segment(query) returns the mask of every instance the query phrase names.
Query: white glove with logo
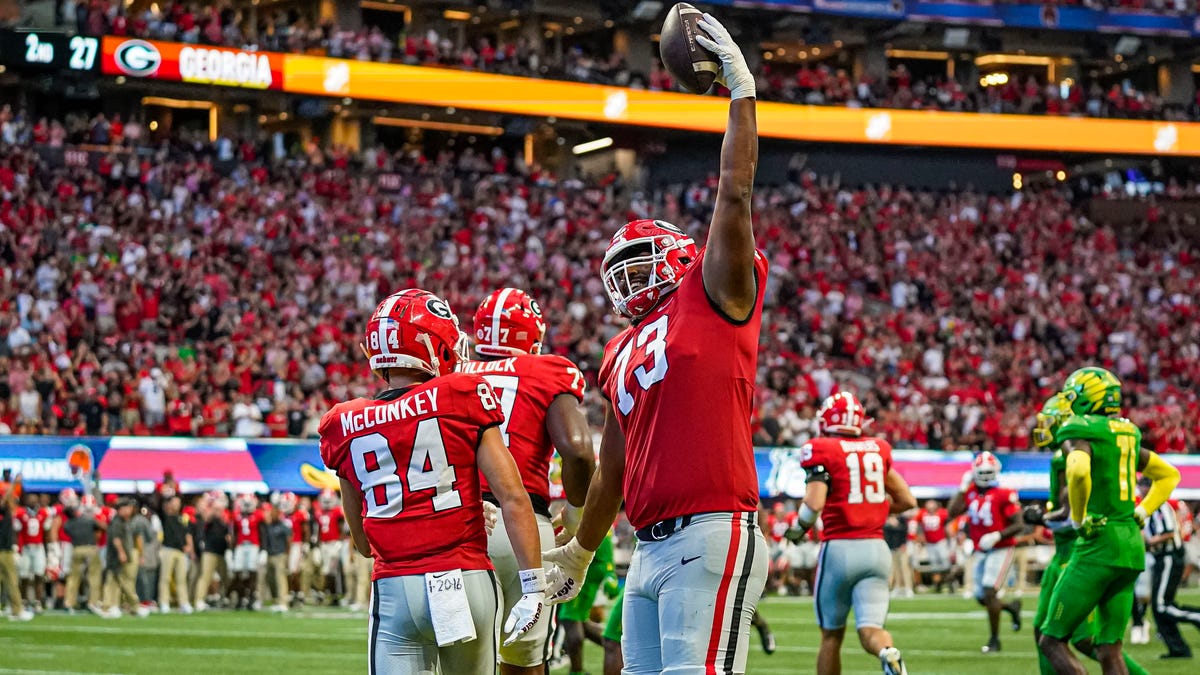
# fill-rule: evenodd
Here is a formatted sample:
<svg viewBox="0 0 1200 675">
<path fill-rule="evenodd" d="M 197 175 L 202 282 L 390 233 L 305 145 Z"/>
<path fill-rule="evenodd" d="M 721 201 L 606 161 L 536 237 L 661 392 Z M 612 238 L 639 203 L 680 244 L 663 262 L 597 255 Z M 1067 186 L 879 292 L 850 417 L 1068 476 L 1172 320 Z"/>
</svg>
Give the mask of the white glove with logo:
<svg viewBox="0 0 1200 675">
<path fill-rule="evenodd" d="M 981 536 L 979 544 L 979 549 L 984 552 L 991 551 L 1000 540 L 1001 538 L 1001 533 L 997 532 L 991 532 Z"/>
<path fill-rule="evenodd" d="M 487 501 L 483 501 L 483 512 L 485 529 L 488 536 L 491 536 L 498 521 L 500 510 L 497 506 Z"/>
<path fill-rule="evenodd" d="M 546 574 L 542 568 L 522 570 L 519 573 L 523 594 L 508 615 L 503 630 L 508 637 L 503 643 L 504 647 L 510 645 L 531 629 L 541 616 L 545 602 Z"/>
<path fill-rule="evenodd" d="M 587 550 L 573 537 L 567 544 L 543 553 L 543 561 L 554 565 L 548 575 L 549 585 L 547 591 L 548 603 L 552 605 L 571 600 L 579 593 L 586 575 L 586 571 L 591 562 L 595 552 Z"/>
<path fill-rule="evenodd" d="M 705 34 L 696 34 L 696 42 L 716 55 L 721 60 L 721 71 L 715 79 L 730 90 L 732 99 L 756 97 L 756 89 L 754 77 L 747 65 L 739 47 L 722 24 L 710 14 L 704 13 L 697 25 Z"/>
</svg>

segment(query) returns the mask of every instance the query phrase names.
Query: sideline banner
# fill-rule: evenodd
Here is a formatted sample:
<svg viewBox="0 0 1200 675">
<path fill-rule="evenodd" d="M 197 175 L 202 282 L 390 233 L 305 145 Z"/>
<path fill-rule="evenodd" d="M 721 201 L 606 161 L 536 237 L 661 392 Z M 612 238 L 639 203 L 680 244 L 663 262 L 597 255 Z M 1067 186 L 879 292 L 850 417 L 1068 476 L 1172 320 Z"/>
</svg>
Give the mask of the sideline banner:
<svg viewBox="0 0 1200 675">
<path fill-rule="evenodd" d="M 151 492 L 165 469 L 172 471 L 186 494 L 215 489 L 236 492 L 290 491 L 307 495 L 337 484 L 337 478 L 322 465 L 316 440 L 288 439 L 213 439 L 158 437 L 83 438 L 38 436 L 0 436 L 0 469 L 22 474 L 30 492 L 52 492 L 79 485 L 72 477 L 65 457 L 72 448 L 82 444 L 91 450 L 100 473 L 102 491 L 118 493 Z M 921 499 L 932 498 L 947 499 L 955 493 L 963 472 L 969 468 L 974 454 L 965 451 L 895 450 L 894 465 Z M 760 497 L 803 497 L 806 482 L 800 464 L 800 447 L 755 448 Z M 1048 495 L 1049 455 L 1042 453 L 997 454 L 1002 464 L 1002 483 L 1018 490 L 1023 499 L 1045 499 Z M 1183 499 L 1200 499 L 1200 455 L 1169 455 L 1164 458 L 1179 469 L 1184 477 L 1175 495 Z M 551 482 L 559 482 L 553 463 Z M 554 493 L 561 496 L 561 486 L 556 484 Z"/>
</svg>

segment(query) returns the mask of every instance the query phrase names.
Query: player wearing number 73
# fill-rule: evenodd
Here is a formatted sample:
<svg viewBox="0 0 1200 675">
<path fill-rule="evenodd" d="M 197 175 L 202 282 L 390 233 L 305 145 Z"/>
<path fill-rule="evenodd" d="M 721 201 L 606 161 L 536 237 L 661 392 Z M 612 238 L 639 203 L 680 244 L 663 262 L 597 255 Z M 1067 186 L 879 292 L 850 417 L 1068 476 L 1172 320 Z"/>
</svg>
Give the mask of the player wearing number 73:
<svg viewBox="0 0 1200 675">
<path fill-rule="evenodd" d="M 491 675 L 496 667 L 499 591 L 488 555 L 479 477 L 483 473 L 501 509 L 504 523 L 521 569 L 522 595 L 507 617 L 503 630 L 511 643 L 535 625 L 543 612 L 545 583 L 536 520 L 513 459 L 504 444 L 498 427 L 504 420 L 498 398 L 489 384 L 477 375 L 456 373 L 465 339 L 448 304 L 430 292 L 409 288 L 386 298 L 369 319 L 362 348 L 372 370 L 388 387 L 373 398 L 361 398 L 335 405 L 320 421 L 320 450 L 324 463 L 339 476 L 345 517 L 357 551 L 374 559 L 368 659 L 370 674 L 434 672 Z"/>
<path fill-rule="evenodd" d="M 861 435 L 869 420 L 861 403 L 848 391 L 827 398 L 817 414 L 822 435 L 801 448 L 801 465 L 807 473 L 806 495 L 800 509 L 796 526 L 787 532 L 788 539 L 799 541 L 822 513 L 823 529 L 814 588 L 814 608 L 823 635 L 817 662 L 817 675 L 837 675 L 841 673 L 840 653 L 848 612 L 853 606 L 860 643 L 868 653 L 880 659 L 884 675 L 907 675 L 904 663 L 884 625 L 889 605 L 888 583 L 891 572 L 891 554 L 883 538 L 883 528 L 889 513 L 901 513 L 916 507 L 916 502 L 902 476 L 892 466 L 892 447 L 884 440 Z"/>
<path fill-rule="evenodd" d="M 607 401 L 598 468 L 589 490 L 577 536 L 545 557 L 561 566 L 563 576 L 552 574 L 551 601 L 563 602 L 578 593 L 593 554 L 607 533 L 624 498 L 627 514 L 639 540 L 631 560 L 623 602 L 624 673 L 744 673 L 750 621 L 765 584 L 768 552 L 757 522 L 758 488 L 750 426 L 767 261 L 755 249 L 751 215 L 753 181 L 758 157 L 754 81 L 737 45 L 717 20 L 707 15 L 697 24 L 705 34 L 696 39 L 722 61 L 720 80 L 731 92 L 728 125 L 721 152 L 719 182 L 705 249 L 698 250 L 691 237 L 663 220 L 639 220 L 624 225 L 613 237 L 601 266 L 604 284 L 616 311 L 633 324 L 608 343 L 599 373 L 600 390 Z"/>
</svg>

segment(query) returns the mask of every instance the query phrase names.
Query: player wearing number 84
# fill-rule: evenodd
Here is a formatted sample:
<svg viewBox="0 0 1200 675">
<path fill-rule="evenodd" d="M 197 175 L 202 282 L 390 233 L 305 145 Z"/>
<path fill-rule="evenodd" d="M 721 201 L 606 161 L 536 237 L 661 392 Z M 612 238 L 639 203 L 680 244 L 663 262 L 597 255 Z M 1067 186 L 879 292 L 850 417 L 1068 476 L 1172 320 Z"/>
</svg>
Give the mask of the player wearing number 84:
<svg viewBox="0 0 1200 675">
<path fill-rule="evenodd" d="M 801 464 L 807 475 L 806 494 L 798 514 L 797 525 L 786 533 L 789 539 L 799 542 L 820 515 L 824 526 L 814 588 L 814 608 L 823 635 L 817 662 L 817 675 L 838 675 L 841 671 L 841 649 L 848 613 L 853 606 L 860 643 L 868 653 L 880 659 L 884 675 L 906 675 L 905 666 L 890 634 L 883 628 L 889 605 L 889 585 L 892 557 L 883 537 L 883 528 L 889 513 L 901 513 L 917 506 L 905 481 L 892 466 L 892 448 L 885 440 L 862 436 L 863 428 L 870 422 L 861 403 L 850 392 L 841 392 L 825 400 L 817 415 L 822 435 L 801 448 Z"/>
<path fill-rule="evenodd" d="M 433 293 L 409 288 L 386 298 L 369 320 L 362 348 L 371 369 L 388 387 L 374 397 L 338 403 L 320 421 L 320 450 L 324 463 L 339 476 L 345 517 L 357 551 L 374 559 L 368 658 L 370 675 L 425 672 L 493 674 L 500 634 L 498 588 L 488 555 L 479 477 L 483 473 L 502 511 L 504 523 L 521 569 L 522 595 L 511 610 L 502 630 L 512 642 L 534 626 L 543 612 L 545 581 L 537 527 L 529 499 L 498 428 L 504 420 L 497 395 L 479 375 L 456 373 L 465 339 L 449 306 Z"/>
<path fill-rule="evenodd" d="M 742 673 L 746 666 L 749 624 L 766 580 L 767 549 L 757 522 L 758 487 L 750 430 L 763 297 L 769 265 L 755 248 L 751 217 L 753 182 L 758 157 L 754 81 L 737 45 L 716 19 L 706 15 L 697 25 L 706 34 L 696 39 L 722 60 L 720 80 L 732 92 L 729 116 L 720 159 L 720 176 L 706 246 L 698 250 L 690 236 L 662 220 L 640 220 L 625 225 L 613 237 L 601 266 L 604 284 L 616 311 L 630 320 L 632 325 L 608 343 L 599 373 L 599 388 L 607 403 L 599 460 L 575 539 L 545 555 L 562 568 L 563 576 L 552 574 L 551 601 L 562 602 L 578 593 L 594 551 L 604 538 L 623 500 L 639 541 L 630 563 L 623 605 L 624 673 Z"/>
</svg>

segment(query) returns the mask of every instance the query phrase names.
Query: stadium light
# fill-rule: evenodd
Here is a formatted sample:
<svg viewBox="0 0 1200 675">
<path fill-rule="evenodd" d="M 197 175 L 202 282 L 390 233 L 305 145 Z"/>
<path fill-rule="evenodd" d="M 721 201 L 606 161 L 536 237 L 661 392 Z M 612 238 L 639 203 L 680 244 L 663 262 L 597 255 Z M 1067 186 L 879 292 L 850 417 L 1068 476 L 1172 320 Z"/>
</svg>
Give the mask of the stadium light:
<svg viewBox="0 0 1200 675">
<path fill-rule="evenodd" d="M 572 153 L 577 156 L 606 148 L 612 146 L 614 141 L 610 136 L 579 144 L 572 148 Z"/>
</svg>

